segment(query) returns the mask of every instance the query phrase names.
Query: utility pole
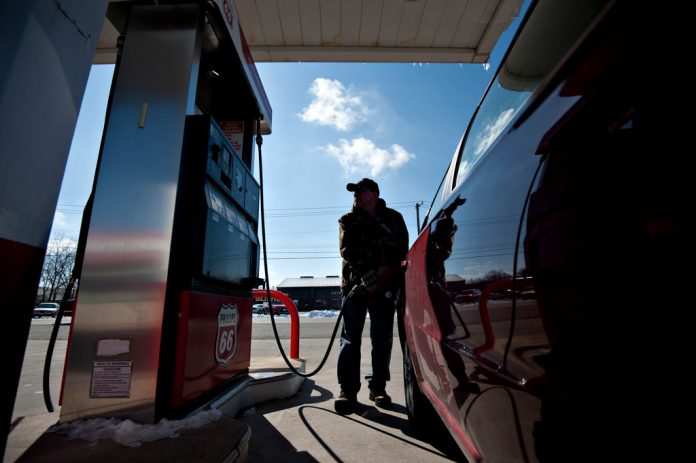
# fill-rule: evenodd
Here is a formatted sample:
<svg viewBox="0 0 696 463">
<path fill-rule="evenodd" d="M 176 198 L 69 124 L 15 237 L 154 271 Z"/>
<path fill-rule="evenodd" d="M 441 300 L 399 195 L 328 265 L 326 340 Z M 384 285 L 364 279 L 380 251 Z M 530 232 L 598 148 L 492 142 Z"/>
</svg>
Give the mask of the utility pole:
<svg viewBox="0 0 696 463">
<path fill-rule="evenodd" d="M 420 217 L 419 213 L 419 209 L 423 202 L 422 202 L 415 204 L 417 221 L 417 230 L 418 234 L 420 233 L 421 229 Z"/>
</svg>

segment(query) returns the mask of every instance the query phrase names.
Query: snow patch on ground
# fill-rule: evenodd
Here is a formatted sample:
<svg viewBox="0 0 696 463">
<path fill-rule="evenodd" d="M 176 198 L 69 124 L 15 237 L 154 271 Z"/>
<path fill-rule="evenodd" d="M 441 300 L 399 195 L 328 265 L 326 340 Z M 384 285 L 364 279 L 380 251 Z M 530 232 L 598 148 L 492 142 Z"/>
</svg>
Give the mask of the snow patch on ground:
<svg viewBox="0 0 696 463">
<path fill-rule="evenodd" d="M 300 319 L 305 318 L 338 318 L 339 310 L 313 310 L 306 312 L 299 312 L 298 315 Z M 270 320 L 270 315 L 262 314 L 253 314 L 253 320 Z M 290 319 L 289 314 L 280 314 L 274 316 L 276 321 L 289 321 Z"/>
<path fill-rule="evenodd" d="M 122 420 L 114 418 L 96 418 L 72 422 L 54 426 L 47 431 L 63 435 L 70 439 L 80 439 L 92 442 L 94 447 L 99 439 L 110 439 L 117 443 L 130 447 L 140 447 L 143 442 L 148 442 L 166 438 L 175 438 L 179 436 L 181 431 L 200 428 L 218 420 L 223 415 L 217 408 L 206 411 L 200 412 L 181 420 L 172 420 L 162 419 L 158 424 L 141 424 L 128 420 Z"/>
</svg>

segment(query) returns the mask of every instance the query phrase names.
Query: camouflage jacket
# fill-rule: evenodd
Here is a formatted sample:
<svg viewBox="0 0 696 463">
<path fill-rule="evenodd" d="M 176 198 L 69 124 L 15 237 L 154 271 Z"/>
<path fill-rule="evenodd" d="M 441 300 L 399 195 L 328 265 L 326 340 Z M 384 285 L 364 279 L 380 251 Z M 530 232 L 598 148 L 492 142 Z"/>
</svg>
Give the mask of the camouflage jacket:
<svg viewBox="0 0 696 463">
<path fill-rule="evenodd" d="M 339 220 L 339 239 L 340 253 L 343 258 L 342 271 L 342 291 L 344 295 L 348 294 L 355 284 L 360 283 L 360 277 L 370 271 L 376 271 L 380 266 L 385 265 L 398 269 L 408 250 L 408 232 L 402 216 L 399 212 L 387 207 L 384 201 L 380 197 L 375 217 L 359 208 L 353 207 L 352 211 L 342 216 Z"/>
</svg>

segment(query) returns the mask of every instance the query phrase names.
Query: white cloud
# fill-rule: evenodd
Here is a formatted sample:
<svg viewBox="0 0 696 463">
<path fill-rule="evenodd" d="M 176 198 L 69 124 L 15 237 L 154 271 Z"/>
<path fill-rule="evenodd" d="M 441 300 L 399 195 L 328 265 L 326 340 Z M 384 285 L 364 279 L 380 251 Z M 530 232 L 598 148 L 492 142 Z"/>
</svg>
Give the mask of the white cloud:
<svg viewBox="0 0 696 463">
<path fill-rule="evenodd" d="M 66 238 L 62 235 L 49 240 L 47 246 L 47 253 L 54 253 L 61 250 L 70 249 L 76 249 L 77 243 L 74 239 Z"/>
<path fill-rule="evenodd" d="M 62 229 L 68 226 L 68 221 L 66 216 L 63 212 L 56 211 L 54 215 L 53 227 Z"/>
<path fill-rule="evenodd" d="M 308 91 L 314 96 L 312 102 L 303 111 L 300 116 L 304 122 L 311 122 L 331 126 L 338 130 L 343 131 L 349 130 L 357 123 L 365 120 L 371 111 L 363 102 L 361 97 L 357 95 L 351 89 L 347 89 L 340 81 L 323 78 L 316 78 Z"/>
<path fill-rule="evenodd" d="M 371 176 L 376 176 L 383 171 L 387 169 L 394 170 L 398 169 L 411 160 L 415 158 L 414 154 L 407 151 L 401 146 L 393 143 L 388 149 L 379 148 L 370 140 L 360 137 L 349 141 L 345 139 L 340 139 L 338 147 L 330 143 L 324 148 L 326 152 L 338 160 L 346 174 L 368 174 Z"/>
</svg>

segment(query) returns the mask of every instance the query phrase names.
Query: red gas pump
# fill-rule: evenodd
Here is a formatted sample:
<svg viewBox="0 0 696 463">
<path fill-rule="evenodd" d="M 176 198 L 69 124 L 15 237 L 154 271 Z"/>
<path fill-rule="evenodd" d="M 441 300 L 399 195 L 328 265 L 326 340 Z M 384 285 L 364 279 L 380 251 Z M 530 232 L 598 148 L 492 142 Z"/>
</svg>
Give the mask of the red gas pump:
<svg viewBox="0 0 696 463">
<path fill-rule="evenodd" d="M 75 311 L 62 396 L 61 421 L 98 416 L 121 417 L 143 422 L 183 416 L 234 385 L 249 367 L 250 354 L 252 289 L 258 286 L 258 224 L 259 186 L 252 176 L 253 136 L 258 120 L 263 133 L 270 133 L 271 110 L 242 35 L 231 1 L 217 0 L 212 3 L 202 1 L 122 5 L 124 45 L 116 69 L 95 186 L 80 283 L 79 306 Z"/>
</svg>

